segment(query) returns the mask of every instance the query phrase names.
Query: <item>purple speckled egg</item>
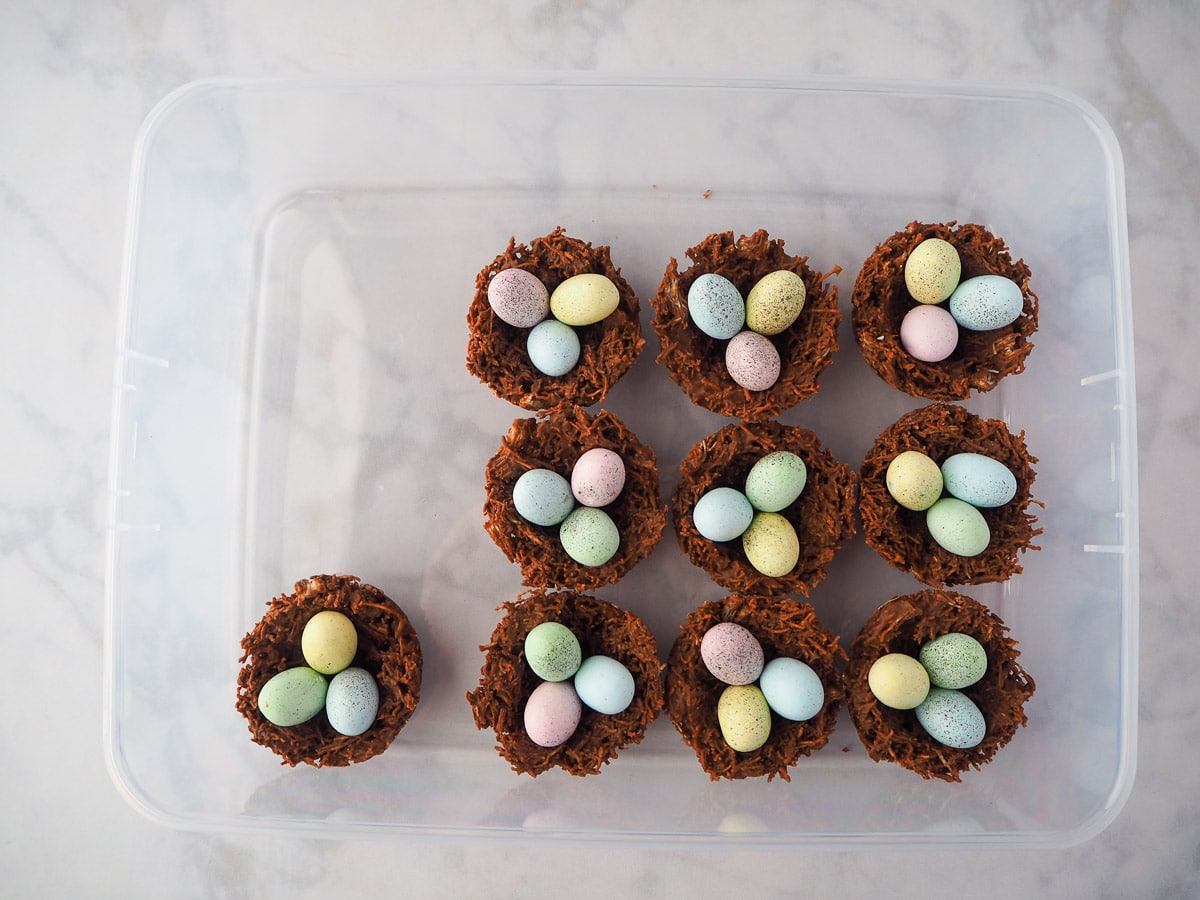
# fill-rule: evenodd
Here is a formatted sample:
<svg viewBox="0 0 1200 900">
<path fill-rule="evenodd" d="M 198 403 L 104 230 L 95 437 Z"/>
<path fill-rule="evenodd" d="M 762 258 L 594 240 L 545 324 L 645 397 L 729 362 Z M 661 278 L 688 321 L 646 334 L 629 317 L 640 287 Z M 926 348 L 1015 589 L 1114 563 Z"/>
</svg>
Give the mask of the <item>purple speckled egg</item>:
<svg viewBox="0 0 1200 900">
<path fill-rule="evenodd" d="M 902 321 L 900 329 L 900 340 L 905 350 L 915 359 L 925 362 L 939 362 L 952 354 L 958 343 L 958 326 L 950 312 L 942 306 L 920 305 L 908 311 Z"/>
<path fill-rule="evenodd" d="M 593 448 L 582 454 L 573 467 L 571 477 L 572 492 L 579 503 L 591 507 L 603 507 L 615 501 L 622 491 L 626 477 L 625 465 L 620 455 L 611 450 L 602 448 Z"/>
<path fill-rule="evenodd" d="M 764 666 L 764 654 L 760 643 L 748 629 L 735 623 L 724 622 L 715 625 L 706 632 L 701 641 L 700 651 L 703 662 L 711 674 L 726 684 L 735 685 L 751 685 L 760 675 Z"/>
<path fill-rule="evenodd" d="M 578 726 L 582 712 L 582 704 L 570 680 L 558 682 L 542 682 L 531 693 L 526 703 L 523 719 L 527 736 L 537 745 L 548 748 L 559 746 L 570 738 Z"/>
<path fill-rule="evenodd" d="M 495 314 L 506 323 L 519 328 L 530 328 L 545 319 L 549 312 L 549 294 L 542 282 L 533 274 L 523 269 L 509 268 L 498 272 L 488 284 L 487 294 L 489 303 Z"/>
<path fill-rule="evenodd" d="M 774 385 L 780 375 L 781 363 L 778 351 L 769 338 L 750 330 L 746 330 L 735 335 L 726 346 L 725 362 L 728 372 L 736 383 L 747 390 L 758 391 L 766 390 Z"/>
</svg>

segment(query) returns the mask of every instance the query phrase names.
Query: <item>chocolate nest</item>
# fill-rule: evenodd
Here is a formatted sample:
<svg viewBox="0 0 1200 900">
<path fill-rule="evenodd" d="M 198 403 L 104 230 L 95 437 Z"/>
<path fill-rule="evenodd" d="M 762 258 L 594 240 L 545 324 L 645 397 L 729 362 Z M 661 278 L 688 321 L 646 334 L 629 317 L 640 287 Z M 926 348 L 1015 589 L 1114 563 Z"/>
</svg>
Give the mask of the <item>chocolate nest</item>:
<svg viewBox="0 0 1200 900">
<path fill-rule="evenodd" d="M 785 598 L 731 595 L 721 600 L 707 602 L 692 612 L 683 624 L 670 652 L 666 675 L 667 707 L 671 720 L 713 781 L 777 775 L 790 782 L 788 767 L 825 746 L 835 725 L 844 696 L 842 668 L 847 658 L 836 637 L 819 622 L 810 604 Z M 770 737 L 760 749 L 750 752 L 735 752 L 723 739 L 717 715 L 717 704 L 725 685 L 709 672 L 700 654 L 702 637 L 711 627 L 722 622 L 734 622 L 747 628 L 761 642 L 766 662 L 784 655 L 808 664 L 820 678 L 825 692 L 825 704 L 817 715 L 804 722 L 789 721 L 772 713 Z"/>
<path fill-rule="evenodd" d="M 914 221 L 878 246 L 865 262 L 855 283 L 852 304 L 852 321 L 859 348 L 866 361 L 885 382 L 910 395 L 933 400 L 960 400 L 968 398 L 970 391 L 988 392 L 1005 376 L 1022 372 L 1033 345 L 1030 339 L 1038 327 L 1038 298 L 1029 288 L 1030 270 L 1022 258 L 1013 263 L 1005 242 L 978 224 L 925 224 Z M 957 348 L 946 360 L 924 363 L 910 356 L 899 341 L 900 324 L 908 310 L 916 305 L 905 286 L 904 267 L 910 252 L 924 239 L 937 237 L 951 243 L 958 252 L 962 268 L 961 280 L 987 274 L 1003 276 L 1020 286 L 1024 306 L 1018 319 L 1006 327 L 979 332 L 960 328 Z"/>
<path fill-rule="evenodd" d="M 561 226 L 544 237 L 534 239 L 526 246 L 510 238 L 507 248 L 477 275 L 475 294 L 467 315 L 469 330 L 466 364 L 468 370 L 492 389 L 496 396 L 534 412 L 568 402 L 588 407 L 602 401 L 611 387 L 629 370 L 643 346 L 637 295 L 611 261 L 609 246 L 596 246 L 565 234 Z M 522 268 L 537 276 L 550 293 L 567 278 L 586 273 L 605 275 L 616 285 L 620 298 L 616 310 L 599 323 L 575 328 L 581 347 L 579 362 L 570 372 L 561 376 L 549 376 L 539 371 L 529 360 L 526 346 L 529 330 L 509 325 L 493 313 L 486 292 L 492 277 L 506 268 Z"/>
<path fill-rule="evenodd" d="M 734 241 L 733 232 L 712 234 L 685 252 L 693 264 L 680 274 L 677 259 L 671 258 L 652 304 L 655 309 L 653 327 L 661 342 L 657 360 L 694 403 L 708 410 L 747 421 L 768 420 L 819 392 L 818 380 L 838 348 L 837 330 L 841 319 L 837 287 L 826 281 L 841 270 L 838 266 L 826 273 L 819 273 L 807 266 L 808 257 L 793 257 L 784 252 L 784 241 L 770 238 L 762 229 Z M 694 281 L 703 274 L 716 273 L 732 281 L 744 299 L 757 281 L 769 273 L 785 269 L 795 272 L 805 281 L 806 299 L 797 321 L 783 332 L 770 338 L 779 352 L 782 367 L 777 382 L 766 391 L 750 391 L 736 384 L 726 371 L 725 360 L 726 341 L 710 338 L 691 323 L 686 296 Z"/>
<path fill-rule="evenodd" d="M 1001 421 L 981 418 L 956 405 L 937 403 L 908 412 L 879 435 L 860 467 L 860 514 L 866 543 L 895 568 L 911 573 L 920 581 L 931 586 L 1000 582 L 1022 571 L 1018 554 L 1039 549 L 1032 541 L 1043 529 L 1033 527 L 1037 520 L 1026 508 L 1034 503 L 1031 492 L 1037 459 L 1029 454 L 1022 432 L 1014 436 Z M 1013 500 L 1001 507 L 979 509 L 992 533 L 990 543 L 982 553 L 973 557 L 958 556 L 942 548 L 932 537 L 925 522 L 926 512 L 906 509 L 893 499 L 886 487 L 886 471 L 893 457 L 906 450 L 922 451 L 939 465 L 955 453 L 979 453 L 1003 463 L 1016 476 L 1017 490 Z"/>
<path fill-rule="evenodd" d="M 718 584 L 736 593 L 775 595 L 798 592 L 806 596 L 826 577 L 826 567 L 845 541 L 855 533 L 854 513 L 858 483 L 854 471 L 823 448 L 814 432 L 773 422 L 729 424 L 695 445 L 680 464 L 681 478 L 672 501 L 673 520 L 679 545 L 695 565 L 707 571 Z M 778 449 L 793 452 L 806 463 L 807 481 L 799 499 L 780 513 L 794 526 L 800 543 L 800 559 L 788 575 L 773 578 L 759 573 L 747 559 L 740 539 L 717 543 L 702 536 L 693 525 L 692 512 L 699 499 L 712 488 L 727 486 L 742 490 L 749 470 L 763 456 Z"/>
<path fill-rule="evenodd" d="M 484 527 L 508 559 L 520 566 L 524 583 L 537 587 L 558 586 L 580 591 L 616 582 L 653 550 L 665 530 L 666 510 L 659 498 L 659 478 L 655 454 L 614 415 L 604 409 L 592 415 L 577 407 L 563 407 L 541 417 L 515 420 L 485 470 Z M 575 562 L 561 547 L 558 526 L 546 527 L 528 522 L 517 512 L 512 500 L 513 485 L 524 472 L 536 468 L 551 469 L 569 480 L 575 461 L 587 450 L 599 447 L 613 450 L 621 456 L 626 468 L 626 482 L 616 501 L 604 507 L 620 532 L 620 545 L 614 557 L 601 566 L 589 567 Z"/>
<path fill-rule="evenodd" d="M 638 616 L 612 603 L 569 591 L 551 592 L 531 591 L 499 607 L 506 613 L 493 632 L 489 644 L 479 647 L 486 655 L 478 688 L 466 694 L 478 730 L 493 729 L 498 742 L 496 749 L 516 772 L 536 776 L 556 766 L 578 777 L 597 773 L 625 747 L 640 742 L 649 723 L 654 720 L 663 707 L 662 666 L 653 634 Z M 525 703 L 540 681 L 525 662 L 523 646 L 528 631 L 545 621 L 555 621 L 569 628 L 579 640 L 584 657 L 606 655 L 622 663 L 634 677 L 635 699 L 624 712 L 614 715 L 601 714 L 584 707 L 578 728 L 566 742 L 554 748 L 543 748 L 526 737 L 523 721 Z"/>
<path fill-rule="evenodd" d="M 253 741 L 274 751 L 287 765 L 342 766 L 364 761 L 386 750 L 412 715 L 420 698 L 423 658 L 417 635 L 405 613 L 377 588 L 352 576 L 318 575 L 295 583 L 295 593 L 272 599 L 264 616 L 240 642 L 244 650 L 237 682 L 237 710 L 246 718 Z M 341 735 L 331 727 L 323 710 L 305 723 L 290 727 L 274 726 L 259 713 L 257 703 L 258 692 L 271 677 L 289 668 L 306 665 L 301 648 L 301 634 L 310 617 L 326 609 L 340 611 L 353 621 L 358 637 L 358 650 L 351 665 L 365 669 L 375 678 L 379 691 L 379 706 L 376 719 L 367 731 L 357 736 Z"/>
<path fill-rule="evenodd" d="M 874 611 L 852 643 L 846 677 L 849 714 L 870 757 L 876 761 L 891 761 L 924 777 L 957 782 L 968 768 L 980 769 L 1028 722 L 1023 705 L 1035 691 L 1035 682 L 1016 661 L 1019 654 L 1005 624 L 984 606 L 966 595 L 936 590 L 927 590 L 894 597 Z M 894 710 L 876 701 L 867 683 L 871 665 L 883 655 L 897 652 L 916 657 L 923 643 L 954 631 L 975 637 L 985 648 L 989 665 L 982 680 L 962 690 L 979 708 L 986 722 L 985 738 L 977 748 L 957 749 L 943 745 L 925 733 L 912 710 Z"/>
</svg>

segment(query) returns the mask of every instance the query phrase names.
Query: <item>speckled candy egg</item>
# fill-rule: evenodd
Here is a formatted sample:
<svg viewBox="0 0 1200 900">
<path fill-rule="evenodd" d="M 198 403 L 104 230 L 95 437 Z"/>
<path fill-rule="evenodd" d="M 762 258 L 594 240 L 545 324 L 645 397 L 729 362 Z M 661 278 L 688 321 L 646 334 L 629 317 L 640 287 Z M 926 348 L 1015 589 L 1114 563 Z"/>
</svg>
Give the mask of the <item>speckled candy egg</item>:
<svg viewBox="0 0 1200 900">
<path fill-rule="evenodd" d="M 781 364 L 779 353 L 770 339 L 754 331 L 746 330 L 735 335 L 726 346 L 725 359 L 726 367 L 732 379 L 740 386 L 748 390 L 757 391 L 767 390 L 775 384 L 780 374 Z"/>
<path fill-rule="evenodd" d="M 549 310 L 549 295 L 545 285 L 532 273 L 516 267 L 499 271 L 488 284 L 487 293 L 489 304 L 499 318 L 510 325 L 520 328 L 531 328 L 547 317 Z"/>
<path fill-rule="evenodd" d="M 330 675 L 340 672 L 351 664 L 357 651 L 358 641 L 357 633 L 352 621 L 344 614 L 335 610 L 323 610 L 310 617 L 301 634 L 301 648 L 303 657 L 308 666 L 320 673 Z"/>
<path fill-rule="evenodd" d="M 961 453 L 950 456 L 942 463 L 941 472 L 946 490 L 955 497 L 980 508 L 992 508 L 1005 505 L 1014 498 L 1017 488 L 1017 480 L 1011 471 L 1001 462 L 985 455 L 972 453 Z"/>
<path fill-rule="evenodd" d="M 916 658 L 902 653 L 889 653 L 876 660 L 868 671 L 868 686 L 873 696 L 882 704 L 891 708 L 904 710 L 916 708 L 928 695 L 930 688 L 928 673 Z"/>
<path fill-rule="evenodd" d="M 721 622 L 708 629 L 701 640 L 700 652 L 702 660 L 710 673 L 722 682 L 732 685 L 747 685 L 753 683 L 761 674 L 764 664 L 764 655 L 762 647 L 757 638 L 745 627 L 733 622 Z"/>
<path fill-rule="evenodd" d="M 960 326 L 975 331 L 985 331 L 1003 327 L 1010 324 L 1020 316 L 1023 306 L 1023 297 L 1020 287 L 1010 279 L 996 275 L 982 275 L 962 281 L 951 295 L 949 301 L 949 311 Z"/>
<path fill-rule="evenodd" d="M 602 321 L 617 308 L 620 298 L 616 285 L 608 278 L 602 274 L 583 273 L 568 278 L 557 286 L 550 297 L 550 309 L 556 319 L 571 326 L 581 327 Z"/>
<path fill-rule="evenodd" d="M 515 509 L 526 520 L 536 525 L 548 527 L 558 525 L 564 520 L 574 507 L 575 503 L 571 485 L 563 476 L 549 469 L 539 468 L 526 471 L 515 482 L 512 496 Z"/>
<path fill-rule="evenodd" d="M 581 504 L 591 507 L 603 507 L 616 500 L 623 488 L 626 477 L 626 468 L 620 455 L 610 449 L 602 448 L 592 448 L 583 453 L 573 466 L 571 478 L 571 490 L 575 497 Z"/>
<path fill-rule="evenodd" d="M 939 238 L 926 238 L 911 251 L 904 265 L 904 278 L 909 293 L 917 302 L 925 304 L 937 304 L 947 299 L 958 285 L 961 275 L 961 261 L 956 249 L 948 242 Z"/>
<path fill-rule="evenodd" d="M 375 720 L 379 705 L 379 689 L 374 677 L 363 668 L 351 667 L 340 672 L 330 681 L 326 698 L 326 713 L 330 724 L 338 733 L 348 736 L 360 735 L 369 729 Z"/>
<path fill-rule="evenodd" d="M 736 286 L 725 277 L 714 273 L 707 273 L 698 277 L 689 289 L 687 297 L 688 308 L 693 322 L 699 330 L 710 337 L 720 340 L 728 340 L 741 331 L 745 323 L 746 305 Z"/>
<path fill-rule="evenodd" d="M 524 709 L 523 720 L 527 736 L 537 745 L 547 748 L 556 747 L 567 741 L 574 733 L 579 724 L 582 713 L 582 704 L 573 686 L 568 682 L 556 682 L 544 681 L 531 692 Z"/>
<path fill-rule="evenodd" d="M 523 647 L 526 661 L 532 671 L 541 679 L 552 682 L 565 681 L 575 675 L 581 665 L 582 653 L 578 639 L 568 627 L 557 622 L 548 621 L 539 624 L 530 630 L 526 636 Z"/>
<path fill-rule="evenodd" d="M 311 719 L 324 707 L 327 691 L 327 682 L 322 674 L 307 666 L 288 668 L 276 674 L 263 685 L 257 697 L 258 709 L 268 721 L 277 726 L 289 727 L 301 724 Z"/>
<path fill-rule="evenodd" d="M 629 669 L 617 660 L 606 656 L 596 655 L 585 659 L 574 677 L 574 687 L 583 704 L 594 711 L 607 715 L 617 715 L 628 708 L 635 695 L 635 681 Z"/>
<path fill-rule="evenodd" d="M 908 450 L 900 453 L 891 460 L 886 471 L 885 481 L 888 492 L 897 503 L 910 510 L 919 511 L 927 510 L 940 498 L 943 488 L 942 472 L 936 462 L 920 451 Z"/>
<path fill-rule="evenodd" d="M 797 500 L 803 491 L 807 478 L 807 470 L 803 459 L 789 451 L 774 451 L 759 459 L 752 467 L 747 476 L 745 484 L 745 495 L 755 509 L 762 512 L 779 512 Z"/>
<path fill-rule="evenodd" d="M 730 685 L 724 689 L 718 700 L 717 711 L 718 721 L 724 740 L 736 752 L 751 752 L 762 747 L 769 738 L 771 729 L 771 711 L 762 692 L 756 685 Z"/>
<path fill-rule="evenodd" d="M 812 668 L 802 661 L 788 657 L 777 657 L 766 664 L 759 678 L 759 686 L 771 710 L 783 718 L 793 721 L 806 721 L 819 713 L 824 705 L 824 689 L 819 676 Z"/>
<path fill-rule="evenodd" d="M 959 556 L 972 557 L 982 553 L 990 543 L 990 528 L 981 513 L 972 505 L 954 497 L 943 497 L 926 511 L 926 523 L 931 535 L 938 544 L 949 552 Z"/>
<path fill-rule="evenodd" d="M 805 284 L 800 276 L 789 270 L 778 270 L 762 277 L 751 289 L 746 298 L 745 309 L 746 327 L 763 335 L 774 335 L 782 332 L 795 322 L 803 308 L 806 296 Z"/>
<path fill-rule="evenodd" d="M 571 326 L 552 318 L 548 318 L 535 325 L 530 331 L 526 341 L 526 349 L 531 363 L 544 374 L 555 377 L 564 375 L 573 369 L 578 362 L 581 350 L 578 336 Z"/>
<path fill-rule="evenodd" d="M 741 536 L 749 526 L 754 517 L 754 509 L 745 494 L 734 488 L 724 486 L 709 490 L 696 503 L 692 512 L 693 523 L 698 532 L 708 540 L 719 542 L 733 540 Z"/>
<path fill-rule="evenodd" d="M 958 327 L 952 315 L 944 307 L 928 305 L 918 305 L 907 312 L 902 320 L 900 328 L 900 341 L 906 352 L 915 359 L 924 362 L 939 362 L 949 357 L 958 346 Z"/>
<path fill-rule="evenodd" d="M 932 685 L 949 689 L 960 689 L 971 686 L 980 680 L 986 672 L 987 664 L 986 650 L 979 641 L 972 636 L 963 633 L 953 632 L 941 636 L 924 644 L 919 653 L 920 662 L 925 667 Z"/>
<path fill-rule="evenodd" d="M 743 549 L 751 565 L 760 573 L 769 577 L 780 577 L 792 572 L 799 559 L 799 540 L 794 528 L 789 520 L 777 513 L 759 512 L 755 516 L 746 532 L 742 536 Z"/>
<path fill-rule="evenodd" d="M 604 565 L 616 554 L 620 544 L 619 531 L 611 518 L 604 510 L 590 507 L 576 507 L 560 525 L 560 542 L 565 552 L 580 565 L 595 567 Z"/>
<path fill-rule="evenodd" d="M 927 698 L 915 710 L 918 721 L 930 736 L 943 745 L 958 749 L 967 749 L 979 746 L 986 734 L 986 724 L 983 714 L 969 697 L 958 691 L 935 687 L 930 690 Z"/>
</svg>

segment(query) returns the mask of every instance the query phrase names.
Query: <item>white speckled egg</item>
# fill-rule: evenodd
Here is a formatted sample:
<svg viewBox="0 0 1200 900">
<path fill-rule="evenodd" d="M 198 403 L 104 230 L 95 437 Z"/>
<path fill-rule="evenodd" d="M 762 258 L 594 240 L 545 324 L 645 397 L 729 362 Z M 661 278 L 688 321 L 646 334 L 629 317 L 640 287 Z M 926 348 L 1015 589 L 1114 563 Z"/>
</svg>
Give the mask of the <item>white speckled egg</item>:
<svg viewBox="0 0 1200 900">
<path fill-rule="evenodd" d="M 950 689 L 962 689 L 978 682 L 986 672 L 987 664 L 986 650 L 976 638 L 968 634 L 953 632 L 941 636 L 924 644 L 919 653 L 920 661 L 928 673 L 931 684 L 938 687 Z"/>
<path fill-rule="evenodd" d="M 550 297 L 550 309 L 556 319 L 569 325 L 579 327 L 589 325 L 603 320 L 617 308 L 620 298 L 618 288 L 610 279 L 601 274 L 583 273 L 568 278 L 557 286 Z"/>
<path fill-rule="evenodd" d="M 905 263 L 904 274 L 906 286 L 911 296 L 919 303 L 930 304 L 940 303 L 948 298 L 957 286 L 961 276 L 961 262 L 957 251 L 951 243 L 939 238 L 926 238 L 911 251 Z"/>
<path fill-rule="evenodd" d="M 954 497 L 943 497 L 926 511 L 926 524 L 934 540 L 947 551 L 959 556 L 972 557 L 982 553 L 990 543 L 990 528 L 980 512 L 972 505 Z"/>
<path fill-rule="evenodd" d="M 1001 462 L 985 455 L 972 453 L 953 454 L 942 463 L 941 471 L 946 490 L 954 496 L 976 507 L 991 508 L 1002 506 L 1011 501 L 1016 494 L 1017 482 L 1012 472 Z"/>
<path fill-rule="evenodd" d="M 565 552 L 580 565 L 594 567 L 605 565 L 619 550 L 620 536 L 617 527 L 609 515 L 602 509 L 582 506 L 574 509 L 561 524 L 559 535 L 561 544 Z"/>
<path fill-rule="evenodd" d="M 581 351 L 578 335 L 572 327 L 552 318 L 541 321 L 532 328 L 526 340 L 526 350 L 532 364 L 544 374 L 555 377 L 564 375 L 573 369 L 578 362 Z"/>
<path fill-rule="evenodd" d="M 806 296 L 805 284 L 799 275 L 789 270 L 778 270 L 762 277 L 751 289 L 746 298 L 745 309 L 746 327 L 763 335 L 774 335 L 782 332 L 795 322 L 803 308 Z"/>
<path fill-rule="evenodd" d="M 570 629 L 558 622 L 548 621 L 537 625 L 527 633 L 523 646 L 526 661 L 532 671 L 541 679 L 554 682 L 565 681 L 575 675 L 581 665 L 582 653 L 578 639 Z"/>
<path fill-rule="evenodd" d="M 762 747 L 769 738 L 771 729 L 771 711 L 761 691 L 756 685 L 730 685 L 724 689 L 718 700 L 717 712 L 719 724 L 724 740 L 736 752 L 751 752 Z"/>
<path fill-rule="evenodd" d="M 951 295 L 949 301 L 949 311 L 960 326 L 975 331 L 985 331 L 1003 327 L 1010 324 L 1020 316 L 1023 306 L 1023 297 L 1020 287 L 1010 279 L 996 275 L 982 275 L 962 281 Z"/>
<path fill-rule="evenodd" d="M 692 511 L 693 523 L 699 533 L 708 540 L 719 542 L 732 540 L 741 536 L 749 526 L 754 516 L 754 510 L 746 495 L 734 488 L 724 486 L 709 490 L 698 500 Z"/>
<path fill-rule="evenodd" d="M 709 628 L 701 639 L 700 651 L 702 660 L 710 673 L 724 683 L 734 685 L 747 685 L 753 683 L 761 674 L 764 664 L 764 652 L 758 640 L 746 627 L 730 622 L 721 622 Z"/>
<path fill-rule="evenodd" d="M 783 718 L 793 721 L 806 721 L 819 713 L 824 705 L 824 689 L 818 674 L 804 662 L 790 657 L 777 657 L 766 664 L 759 678 L 759 686 L 771 710 Z"/>
<path fill-rule="evenodd" d="M 574 687 L 584 705 L 597 712 L 607 715 L 617 715 L 628 708 L 635 695 L 635 681 L 629 669 L 617 660 L 610 657 L 597 655 L 585 659 L 574 677 Z"/>
<path fill-rule="evenodd" d="M 969 697 L 958 691 L 935 687 L 930 690 L 927 699 L 915 709 L 918 721 L 931 737 L 943 745 L 958 749 L 967 749 L 979 746 L 986 734 L 986 724 L 983 714 Z"/>
<path fill-rule="evenodd" d="M 745 330 L 734 336 L 726 346 L 725 359 L 726 367 L 732 379 L 740 386 L 748 390 L 757 391 L 768 390 L 778 379 L 782 367 L 778 351 L 769 338 L 750 330 Z"/>
<path fill-rule="evenodd" d="M 774 451 L 760 458 L 752 467 L 747 476 L 745 484 L 745 495 L 755 509 L 762 512 L 779 512 L 797 500 L 803 491 L 807 478 L 807 470 L 803 459 L 789 451 Z"/>
<path fill-rule="evenodd" d="M 548 748 L 556 747 L 567 741 L 574 733 L 580 721 L 582 713 L 582 704 L 571 682 L 556 682 L 544 681 L 531 692 L 523 713 L 523 721 L 527 736 L 537 745 Z"/>
<path fill-rule="evenodd" d="M 268 721 L 277 726 L 289 727 L 301 724 L 314 717 L 324 707 L 328 683 L 322 674 L 307 666 L 288 668 L 276 674 L 263 685 L 257 697 L 258 709 Z"/>
<path fill-rule="evenodd" d="M 610 449 L 602 448 L 593 448 L 584 452 L 573 466 L 571 478 L 571 489 L 575 497 L 581 504 L 591 507 L 603 507 L 615 501 L 622 491 L 626 477 L 626 468 L 620 455 Z"/>
<path fill-rule="evenodd" d="M 352 667 L 339 672 L 329 683 L 326 701 L 326 712 L 330 725 L 340 734 L 350 736 L 362 734 L 369 729 L 375 720 L 379 705 L 379 689 L 374 677 L 363 668 Z"/>
<path fill-rule="evenodd" d="M 351 664 L 357 651 L 358 642 L 357 633 L 352 621 L 342 612 L 327 609 L 314 614 L 305 625 L 301 635 L 301 650 L 306 663 L 313 669 L 323 674 L 331 675 L 341 671 Z"/>
<path fill-rule="evenodd" d="M 868 672 L 868 686 L 873 696 L 882 704 L 894 709 L 913 709 L 923 702 L 931 689 L 928 674 L 917 658 L 901 653 L 889 653 L 875 660 Z"/>
<path fill-rule="evenodd" d="M 526 471 L 515 482 L 512 496 L 515 509 L 525 519 L 534 524 L 547 527 L 560 524 L 574 507 L 575 503 L 571 485 L 563 476 L 549 469 L 539 468 Z"/>
<path fill-rule="evenodd" d="M 789 574 L 795 567 L 799 558 L 799 539 L 791 522 L 779 513 L 758 512 L 742 537 L 743 549 L 751 565 L 760 573 L 769 577 L 779 577 Z"/>
<path fill-rule="evenodd" d="M 919 511 L 927 510 L 940 498 L 943 488 L 943 476 L 938 464 L 921 451 L 908 450 L 900 453 L 891 460 L 886 471 L 885 481 L 888 492 L 897 503 L 910 510 Z"/>
<path fill-rule="evenodd" d="M 707 273 L 698 277 L 689 289 L 687 297 L 688 308 L 693 322 L 700 331 L 714 339 L 728 340 L 741 331 L 745 323 L 746 307 L 743 298 L 735 285 L 725 277 L 714 273 Z"/>
<path fill-rule="evenodd" d="M 549 311 L 549 295 L 545 285 L 532 273 L 516 267 L 499 271 L 488 284 L 487 293 L 489 304 L 496 315 L 506 323 L 519 328 L 531 328 L 545 318 Z"/>
<path fill-rule="evenodd" d="M 939 362 L 949 357 L 958 346 L 958 326 L 954 318 L 944 307 L 931 305 L 918 305 L 907 312 L 901 322 L 899 335 L 902 346 L 911 357 L 923 362 Z"/>
</svg>

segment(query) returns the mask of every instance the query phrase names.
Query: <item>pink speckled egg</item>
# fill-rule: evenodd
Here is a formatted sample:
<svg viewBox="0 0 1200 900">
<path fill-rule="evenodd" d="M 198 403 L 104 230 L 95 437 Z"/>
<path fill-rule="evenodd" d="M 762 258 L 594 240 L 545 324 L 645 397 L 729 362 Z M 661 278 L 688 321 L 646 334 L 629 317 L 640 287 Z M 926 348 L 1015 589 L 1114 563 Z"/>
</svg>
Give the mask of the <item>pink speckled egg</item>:
<svg viewBox="0 0 1200 900">
<path fill-rule="evenodd" d="M 533 274 L 523 269 L 509 268 L 498 272 L 488 284 L 487 293 L 489 303 L 495 314 L 506 323 L 519 328 L 531 328 L 546 318 L 549 312 L 549 294 L 542 282 Z"/>
<path fill-rule="evenodd" d="M 764 654 L 760 643 L 748 629 L 735 623 L 723 622 L 711 627 L 702 638 L 700 649 L 702 660 L 711 674 L 726 684 L 735 685 L 747 685 L 753 683 L 760 675 L 764 666 Z"/>
<path fill-rule="evenodd" d="M 726 346 L 725 362 L 729 374 L 737 384 L 748 390 L 757 391 L 767 390 L 774 385 L 780 375 L 781 363 L 777 349 L 769 338 L 750 330 L 745 330 L 734 336 Z"/>
<path fill-rule="evenodd" d="M 612 450 L 601 448 L 593 448 L 582 454 L 573 467 L 571 477 L 572 492 L 579 503 L 591 507 L 603 507 L 615 501 L 622 491 L 626 476 L 625 466 L 621 456 Z"/>
<path fill-rule="evenodd" d="M 958 338 L 958 326 L 950 312 L 943 307 L 931 305 L 920 305 L 909 310 L 902 321 L 900 329 L 900 340 L 905 350 L 915 359 L 925 362 L 936 362 L 946 359 L 956 349 Z"/>
<path fill-rule="evenodd" d="M 537 745 L 548 748 L 559 746 L 570 738 L 578 726 L 582 712 L 582 704 L 571 681 L 542 682 L 531 693 L 526 703 L 523 719 L 527 736 Z"/>
</svg>

